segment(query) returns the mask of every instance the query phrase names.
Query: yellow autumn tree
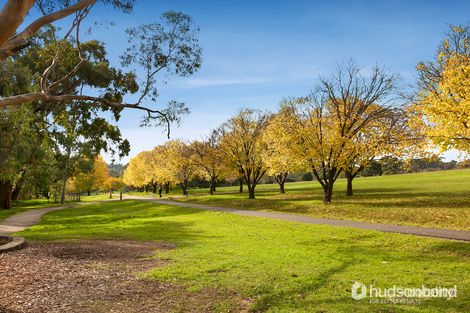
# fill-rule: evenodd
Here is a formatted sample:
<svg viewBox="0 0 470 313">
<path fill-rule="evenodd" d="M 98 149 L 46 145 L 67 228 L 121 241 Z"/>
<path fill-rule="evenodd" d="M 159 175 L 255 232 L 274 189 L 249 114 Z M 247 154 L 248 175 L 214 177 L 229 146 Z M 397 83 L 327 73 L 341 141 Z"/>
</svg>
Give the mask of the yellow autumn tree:
<svg viewBox="0 0 470 313">
<path fill-rule="evenodd" d="M 419 83 L 420 89 L 418 98 L 413 108 L 419 119 L 414 121 L 414 126 L 422 131 L 430 140 L 434 144 L 441 148 L 441 150 L 455 149 L 470 153 L 470 30 L 469 26 L 450 26 L 450 30 L 440 47 L 435 61 L 418 64 L 417 69 L 420 76 Z"/>
<path fill-rule="evenodd" d="M 122 190 L 126 185 L 123 180 L 122 178 L 110 177 L 109 177 L 104 184 L 104 189 L 105 189 L 109 190 L 109 196 L 111 200 L 112 196 L 112 195 L 114 191 Z"/>
<path fill-rule="evenodd" d="M 91 171 L 87 173 L 79 173 L 74 179 L 74 183 L 75 189 L 79 192 L 86 191 L 89 196 L 92 190 L 96 190 L 103 189 L 104 185 L 106 181 L 109 177 L 109 172 L 107 164 L 101 156 L 97 156 L 93 161 L 93 165 Z"/>
<path fill-rule="evenodd" d="M 403 117 L 403 112 L 390 109 L 386 115 L 385 113 L 380 117 L 370 122 L 368 126 L 362 129 L 349 140 L 345 144 L 345 150 L 347 153 L 347 157 L 343 166 L 343 170 L 347 181 L 346 196 L 353 196 L 353 181 L 361 171 L 372 163 L 375 159 L 387 156 L 396 156 L 401 155 L 400 148 L 405 146 L 411 143 L 405 135 L 402 127 L 407 124 L 400 121 Z M 380 109 L 373 105 L 369 109 L 374 110 Z"/>
<path fill-rule="evenodd" d="M 291 131 L 294 137 L 291 141 L 292 150 L 302 160 L 301 164 L 308 167 L 322 187 L 324 203 L 331 202 L 335 182 L 350 160 L 355 148 L 354 143 L 360 133 L 364 133 L 366 129 L 389 114 L 391 108 L 399 106 L 394 96 L 396 92 L 397 76 L 376 66 L 365 76 L 354 63 L 350 62 L 345 65 L 339 66 L 337 72 L 331 76 L 321 78 L 318 85 L 310 95 L 303 98 L 289 99 L 285 101 L 283 108 L 289 118 L 293 119 Z"/>
<path fill-rule="evenodd" d="M 239 173 L 247 184 L 249 196 L 250 199 L 254 199 L 256 186 L 267 171 L 267 167 L 262 158 L 262 152 L 265 148 L 262 138 L 262 134 L 266 127 L 269 117 L 267 113 L 255 110 L 245 109 L 222 125 L 219 130 L 221 138 L 220 150 L 228 167 L 232 168 L 234 172 Z"/>
<path fill-rule="evenodd" d="M 263 131 L 262 138 L 265 148 L 263 149 L 261 154 L 263 161 L 267 168 L 267 175 L 274 177 L 279 186 L 280 193 L 285 193 L 285 182 L 289 173 L 292 173 L 301 169 L 301 162 L 296 154 L 292 153 L 291 146 L 292 142 L 295 138 L 290 131 L 293 129 L 292 120 L 282 110 L 270 118 L 265 130 Z"/>
<path fill-rule="evenodd" d="M 169 189 L 171 184 L 176 184 L 173 171 L 172 170 L 171 156 L 167 144 L 156 146 L 151 152 L 151 163 L 153 180 L 158 184 L 165 187 L 165 193 L 169 193 Z"/>
<path fill-rule="evenodd" d="M 212 196 L 216 190 L 216 184 L 222 176 L 225 170 L 224 160 L 220 148 L 220 137 L 217 131 L 212 131 L 210 136 L 200 141 L 193 141 L 189 146 L 192 152 L 191 157 L 200 173 L 201 178 L 202 177 L 210 183 L 210 187 L 209 191 Z"/>
<path fill-rule="evenodd" d="M 130 161 L 123 175 L 123 180 L 125 184 L 129 186 L 133 186 L 139 188 L 143 188 L 148 187 L 152 180 L 152 177 L 148 175 L 151 171 L 151 153 L 148 151 L 143 151 L 138 154 L 133 158 Z"/>
<path fill-rule="evenodd" d="M 174 181 L 176 183 L 181 185 L 182 191 L 184 195 L 188 195 L 188 182 L 197 176 L 197 170 L 196 165 L 192 159 L 192 151 L 188 144 L 187 144 L 181 140 L 171 140 L 166 143 L 165 147 L 167 150 L 167 160 L 170 160 L 168 165 Z"/>
</svg>

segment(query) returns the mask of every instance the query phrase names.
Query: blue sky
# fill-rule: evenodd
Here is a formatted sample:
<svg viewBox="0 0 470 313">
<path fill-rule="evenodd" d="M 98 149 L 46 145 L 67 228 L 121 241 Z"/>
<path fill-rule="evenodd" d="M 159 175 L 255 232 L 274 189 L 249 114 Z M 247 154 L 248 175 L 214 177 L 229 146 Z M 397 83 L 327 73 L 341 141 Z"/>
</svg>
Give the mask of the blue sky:
<svg viewBox="0 0 470 313">
<path fill-rule="evenodd" d="M 171 0 L 147 1 L 139 0 L 133 13 L 129 15 L 118 13 L 107 7 L 97 6 L 90 17 L 90 22 L 107 19 L 116 23 L 114 27 L 101 27 L 94 29 L 91 36 L 106 42 L 111 60 L 118 66 L 118 56 L 126 47 L 125 27 L 159 21 L 160 14 L 167 10 L 177 10 L 191 15 L 200 27 L 200 43 L 203 49 L 203 62 L 201 70 L 189 78 L 171 78 L 166 85 L 161 85 L 161 104 L 173 98 L 184 102 L 191 108 L 192 114 L 186 117 L 180 128 L 172 128 L 172 138 L 198 139 L 242 108 L 247 107 L 275 110 L 281 99 L 287 96 L 305 95 L 309 92 L 318 76 L 333 71 L 337 64 L 352 58 L 361 66 L 367 68 L 380 64 L 392 71 L 400 72 L 410 83 L 416 80 L 415 67 L 418 61 L 431 59 L 449 24 L 470 23 L 470 1 L 312 1 L 303 0 L 291 1 L 235 1 Z M 165 141 L 165 137 L 159 129 L 138 127 L 141 113 L 127 110 L 123 115 L 119 125 L 124 136 L 130 140 L 132 146 L 131 157 L 143 150 L 148 150 Z"/>
</svg>

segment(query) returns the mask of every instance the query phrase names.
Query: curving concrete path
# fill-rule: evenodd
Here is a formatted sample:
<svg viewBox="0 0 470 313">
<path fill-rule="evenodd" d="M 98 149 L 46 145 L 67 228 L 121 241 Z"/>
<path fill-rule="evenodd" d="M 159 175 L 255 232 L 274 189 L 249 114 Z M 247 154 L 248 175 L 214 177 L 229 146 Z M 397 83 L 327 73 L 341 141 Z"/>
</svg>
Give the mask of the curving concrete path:
<svg viewBox="0 0 470 313">
<path fill-rule="evenodd" d="M 163 199 L 158 199 L 140 196 L 125 196 L 125 199 L 138 200 L 189 208 L 194 208 L 206 210 L 224 212 L 244 216 L 251 216 L 269 218 L 303 223 L 348 227 L 385 232 L 397 233 L 438 238 L 466 241 L 470 241 L 470 231 L 441 229 L 385 224 L 381 224 L 322 218 L 317 218 L 308 216 L 262 211 L 258 211 L 235 209 L 223 207 L 187 203 Z M 11 216 L 0 222 L 0 235 L 7 235 L 21 231 L 32 225 L 38 224 L 44 214 L 62 209 L 97 203 L 101 201 L 83 203 L 38 209 L 34 209 Z"/>
<path fill-rule="evenodd" d="M 260 217 L 297 222 L 302 223 L 327 225 L 343 227 L 348 227 L 386 232 L 396 233 L 447 239 L 466 241 L 470 241 L 470 231 L 460 230 L 455 230 L 428 228 L 423 227 L 405 226 L 386 224 L 381 224 L 343 220 L 324 218 L 318 218 L 292 214 L 261 211 L 257 211 L 236 209 L 214 206 L 187 203 L 169 200 L 152 198 L 139 196 L 125 196 L 125 199 L 142 200 L 161 204 L 165 204 L 189 208 L 195 208 L 213 211 L 225 212 L 238 215 Z"/>
<path fill-rule="evenodd" d="M 33 209 L 20 213 L 11 216 L 1 221 L 0 222 L 0 235 L 6 235 L 18 232 L 23 230 L 29 227 L 39 223 L 43 215 L 47 214 L 47 213 L 67 208 L 76 207 L 84 205 L 95 204 L 99 202 L 86 202 L 84 203 L 72 204 L 54 207 L 50 207 L 38 209 Z"/>
</svg>

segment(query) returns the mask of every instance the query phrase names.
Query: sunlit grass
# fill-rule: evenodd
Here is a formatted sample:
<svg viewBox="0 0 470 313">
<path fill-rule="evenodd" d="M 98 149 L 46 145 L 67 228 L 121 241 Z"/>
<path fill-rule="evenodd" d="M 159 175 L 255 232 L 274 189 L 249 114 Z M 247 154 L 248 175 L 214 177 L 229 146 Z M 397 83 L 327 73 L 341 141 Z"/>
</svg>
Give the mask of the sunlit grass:
<svg viewBox="0 0 470 313">
<path fill-rule="evenodd" d="M 248 301 L 252 309 L 262 311 L 313 312 L 464 312 L 470 305 L 470 275 L 470 245 L 460 242 L 336 227 L 303 224 L 252 217 L 244 217 L 224 213 L 174 207 L 135 201 L 119 201 L 62 210 L 46 215 L 41 224 L 21 233 L 29 240 L 68 240 L 105 238 L 110 239 L 131 239 L 169 242 L 175 245 L 175 249 L 158 251 L 156 257 L 168 260 L 168 265 L 151 270 L 144 275 L 157 280 L 185 285 L 192 290 L 200 290 L 206 287 L 213 287 L 233 295 L 235 299 Z M 458 298 L 449 300 L 441 299 L 424 300 L 417 305 L 390 305 L 370 304 L 367 299 L 356 301 L 351 298 L 351 285 L 356 281 L 381 287 L 403 287 L 438 286 L 449 287 L 458 285 Z M 185 301 L 176 297 L 174 301 Z"/>
<path fill-rule="evenodd" d="M 82 202 L 89 202 L 98 201 L 109 200 L 109 193 L 107 192 L 103 192 L 105 193 L 93 193 L 89 196 L 84 196 L 82 195 L 80 199 L 81 199 Z M 114 195 L 113 198 L 119 198 L 119 195 Z"/>
<path fill-rule="evenodd" d="M 286 183 L 286 194 L 279 194 L 277 184 L 269 184 L 259 185 L 256 190 L 256 200 L 249 200 L 246 193 L 242 194 L 238 193 L 238 186 L 218 188 L 216 195 L 212 196 L 200 189 L 190 191 L 190 196 L 186 198 L 175 197 L 175 200 L 203 204 L 216 205 L 254 210 L 268 210 L 322 217 L 404 225 L 415 225 L 438 228 L 461 229 L 470 230 L 470 170 L 454 170 L 434 172 L 358 178 L 354 181 L 355 196 L 351 197 L 345 196 L 346 183 L 344 179 L 339 179 L 336 184 L 332 203 L 326 205 L 322 203 L 322 191 L 317 181 Z"/>
</svg>

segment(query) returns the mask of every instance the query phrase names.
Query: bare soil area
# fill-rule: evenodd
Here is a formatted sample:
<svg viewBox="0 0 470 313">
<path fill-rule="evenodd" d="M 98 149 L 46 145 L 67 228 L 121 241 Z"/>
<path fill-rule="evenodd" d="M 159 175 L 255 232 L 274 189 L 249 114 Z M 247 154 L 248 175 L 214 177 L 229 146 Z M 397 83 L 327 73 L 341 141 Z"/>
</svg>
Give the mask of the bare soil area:
<svg viewBox="0 0 470 313">
<path fill-rule="evenodd" d="M 210 312 L 220 308 L 219 303 L 243 303 L 237 294 L 208 289 L 192 293 L 182 286 L 138 277 L 138 273 L 151 268 L 165 265 L 165 261 L 149 257 L 155 249 L 172 249 L 172 245 L 133 241 L 93 240 L 88 241 L 61 243 L 29 243 L 28 247 L 22 250 L 4 254 L 0 260 L 0 313 L 31 312 L 81 312 L 118 312 L 122 313 L 133 312 Z M 236 311 L 244 311 L 243 307 L 239 306 Z"/>
</svg>

